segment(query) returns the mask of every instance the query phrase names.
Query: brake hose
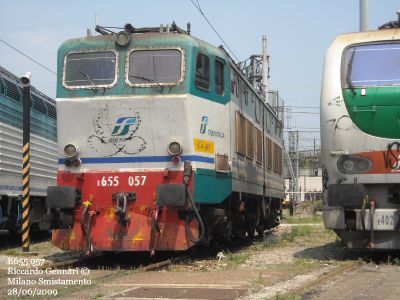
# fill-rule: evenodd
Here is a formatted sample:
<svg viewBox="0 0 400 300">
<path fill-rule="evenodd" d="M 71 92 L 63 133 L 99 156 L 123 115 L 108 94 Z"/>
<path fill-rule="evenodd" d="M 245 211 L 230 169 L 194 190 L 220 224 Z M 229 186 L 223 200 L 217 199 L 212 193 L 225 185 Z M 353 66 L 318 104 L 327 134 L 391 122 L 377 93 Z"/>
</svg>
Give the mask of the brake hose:
<svg viewBox="0 0 400 300">
<path fill-rule="evenodd" d="M 87 214 L 88 208 L 88 206 L 85 206 L 82 213 L 80 221 L 81 225 L 81 228 L 84 235 L 87 235 L 87 230 L 85 224 L 84 225 L 84 220 Z"/>
<path fill-rule="evenodd" d="M 197 219 L 199 223 L 200 227 L 200 235 L 198 239 L 195 239 L 192 234 L 190 230 L 190 223 L 189 214 L 186 215 L 185 224 L 186 235 L 190 241 L 196 244 L 203 240 L 205 235 L 205 230 L 203 221 L 195 204 L 187 187 L 186 188 L 186 192 L 188 196 L 187 198 L 189 203 L 189 206 L 193 209 L 195 216 Z"/>
<path fill-rule="evenodd" d="M 90 233 L 91 225 L 91 221 L 93 217 L 93 213 L 89 213 L 88 220 L 88 222 L 86 230 L 86 246 L 85 244 L 86 254 L 88 255 L 92 252 L 91 247 L 91 240 Z"/>
<path fill-rule="evenodd" d="M 365 222 L 366 204 L 367 200 L 368 199 L 364 198 L 360 213 L 361 215 L 361 221 L 362 227 L 365 232 L 366 229 Z"/>
</svg>

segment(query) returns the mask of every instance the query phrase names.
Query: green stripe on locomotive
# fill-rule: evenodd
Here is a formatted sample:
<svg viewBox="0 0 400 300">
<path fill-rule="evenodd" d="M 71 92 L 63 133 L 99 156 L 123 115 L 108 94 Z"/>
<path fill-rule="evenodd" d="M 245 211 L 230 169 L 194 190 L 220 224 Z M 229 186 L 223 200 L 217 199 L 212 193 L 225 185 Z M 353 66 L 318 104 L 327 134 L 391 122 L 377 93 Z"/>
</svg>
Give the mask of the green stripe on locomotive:
<svg viewBox="0 0 400 300">
<path fill-rule="evenodd" d="M 400 103 L 399 101 L 400 87 L 396 86 L 385 86 L 381 87 L 370 87 L 364 88 L 366 96 L 361 96 L 361 88 L 355 88 L 354 92 L 350 89 L 345 89 L 343 92 L 345 103 L 350 117 L 357 127 L 361 130 L 371 135 L 386 138 L 391 138 L 395 139 L 400 138 Z"/>
<path fill-rule="evenodd" d="M 181 34 L 168 34 L 136 35 L 132 35 L 132 41 L 128 47 L 122 48 L 116 45 L 114 36 L 100 36 L 90 37 L 68 40 L 61 45 L 58 52 L 58 66 L 57 93 L 58 98 L 105 96 L 153 95 L 166 94 L 191 94 L 219 103 L 224 104 L 228 103 L 230 96 L 230 75 L 229 60 L 224 51 L 194 37 Z M 174 86 L 161 88 L 157 86 L 151 87 L 134 87 L 128 86 L 125 82 L 125 71 L 126 61 L 129 51 L 136 48 L 141 49 L 155 49 L 164 47 L 172 48 L 178 47 L 184 50 L 185 60 L 184 81 L 180 84 Z M 68 89 L 63 86 L 62 81 L 64 58 L 69 52 L 81 51 L 82 50 L 113 50 L 118 52 L 118 81 L 112 88 L 84 89 Z M 210 92 L 199 90 L 195 85 L 195 70 L 197 53 L 199 52 L 208 55 L 210 59 Z M 224 93 L 222 96 L 215 93 L 215 69 L 214 65 L 215 57 L 221 58 L 225 61 L 224 84 Z"/>
<path fill-rule="evenodd" d="M 196 203 L 211 204 L 219 204 L 223 202 L 232 192 L 232 172 L 224 173 L 216 172 L 215 170 L 198 168 L 195 173 L 194 182 L 194 198 Z"/>
</svg>

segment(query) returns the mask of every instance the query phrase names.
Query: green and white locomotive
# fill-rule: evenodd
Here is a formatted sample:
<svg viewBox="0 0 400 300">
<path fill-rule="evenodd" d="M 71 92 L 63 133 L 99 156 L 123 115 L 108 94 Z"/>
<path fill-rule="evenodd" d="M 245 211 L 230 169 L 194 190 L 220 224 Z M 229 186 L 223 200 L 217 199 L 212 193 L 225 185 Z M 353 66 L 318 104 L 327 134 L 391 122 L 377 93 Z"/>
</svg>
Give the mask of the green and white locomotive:
<svg viewBox="0 0 400 300">
<path fill-rule="evenodd" d="M 223 49 L 215 47 L 193 36 L 175 25 L 156 28 L 135 28 L 128 24 L 123 31 L 116 33 L 102 27 L 96 27 L 100 35 L 68 40 L 58 50 L 58 77 L 57 102 L 59 157 L 58 185 L 49 188 L 47 202 L 51 212 L 43 221 L 53 228 L 53 243 L 64 250 L 109 251 L 138 251 L 185 250 L 199 243 L 207 244 L 211 241 L 252 235 L 277 225 L 284 188 L 282 169 L 282 123 L 271 106 L 265 104 L 261 94 L 252 85 Z"/>
<path fill-rule="evenodd" d="M 400 30 L 396 21 L 383 26 L 381 30 L 344 34 L 335 39 L 326 53 L 321 94 L 321 135 L 324 170 L 323 176 L 324 194 L 324 209 L 323 214 L 325 226 L 334 230 L 349 248 L 374 249 L 400 249 L 400 187 L 399 183 L 400 160 Z"/>
</svg>

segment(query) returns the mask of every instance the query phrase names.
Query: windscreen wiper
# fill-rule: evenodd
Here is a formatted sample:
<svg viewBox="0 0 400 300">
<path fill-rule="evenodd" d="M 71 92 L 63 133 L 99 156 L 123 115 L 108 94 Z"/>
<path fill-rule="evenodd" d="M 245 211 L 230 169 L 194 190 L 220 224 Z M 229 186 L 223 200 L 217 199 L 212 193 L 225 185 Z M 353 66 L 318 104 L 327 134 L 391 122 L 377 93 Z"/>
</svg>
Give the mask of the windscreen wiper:
<svg viewBox="0 0 400 300">
<path fill-rule="evenodd" d="M 91 79 L 89 75 L 81 71 L 78 72 L 80 73 L 88 79 L 90 83 L 94 86 L 96 85 L 92 79 Z"/>
<path fill-rule="evenodd" d="M 354 86 L 352 82 L 351 77 L 352 66 L 356 50 L 357 49 L 354 49 L 349 61 L 348 65 L 347 65 L 346 82 L 350 88 L 354 97 L 355 93 L 356 94 Z"/>
<path fill-rule="evenodd" d="M 161 85 L 156 81 L 152 79 L 146 77 L 134 75 L 129 75 L 130 78 L 134 78 L 143 80 L 149 82 L 156 84 L 156 85 L 162 89 L 163 89 L 163 86 Z"/>
</svg>

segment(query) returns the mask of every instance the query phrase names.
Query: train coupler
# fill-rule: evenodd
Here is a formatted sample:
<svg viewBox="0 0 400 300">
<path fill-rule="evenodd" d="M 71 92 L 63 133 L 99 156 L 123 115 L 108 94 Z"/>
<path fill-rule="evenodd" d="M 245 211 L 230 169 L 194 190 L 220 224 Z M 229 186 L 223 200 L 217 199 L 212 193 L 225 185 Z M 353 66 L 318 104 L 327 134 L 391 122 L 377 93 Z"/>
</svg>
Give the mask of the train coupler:
<svg viewBox="0 0 400 300">
<path fill-rule="evenodd" d="M 130 216 L 127 211 L 127 205 L 128 201 L 130 202 L 136 200 L 136 193 L 134 192 L 120 192 L 116 193 L 113 193 L 112 199 L 116 202 L 116 207 L 115 211 L 119 221 L 122 225 L 127 225 L 130 221 Z"/>
</svg>

